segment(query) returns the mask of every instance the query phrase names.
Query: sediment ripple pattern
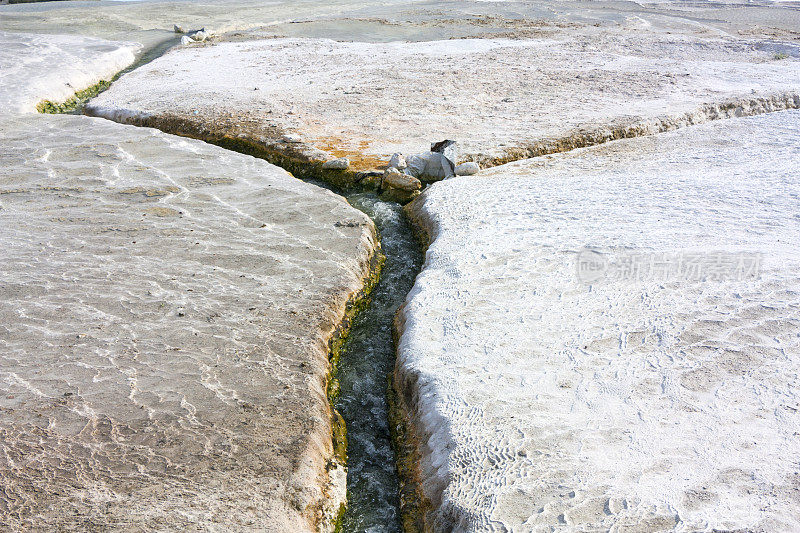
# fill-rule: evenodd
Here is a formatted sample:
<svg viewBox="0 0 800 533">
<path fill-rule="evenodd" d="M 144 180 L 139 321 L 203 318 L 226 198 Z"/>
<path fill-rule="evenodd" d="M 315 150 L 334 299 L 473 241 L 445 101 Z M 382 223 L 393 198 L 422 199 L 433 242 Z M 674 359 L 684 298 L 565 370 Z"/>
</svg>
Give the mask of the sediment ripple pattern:
<svg viewBox="0 0 800 533">
<path fill-rule="evenodd" d="M 339 509 L 344 489 L 340 468 L 332 462 L 330 409 L 324 388 L 328 371 L 327 341 L 343 315 L 346 301 L 360 288 L 376 245 L 372 221 L 333 193 L 302 182 L 268 163 L 193 141 L 88 117 L 34 115 L 16 119 L 2 119 L 3 141 L 0 151 L 0 250 L 0 522 L 11 529 L 164 531 L 311 530 Z"/>
</svg>

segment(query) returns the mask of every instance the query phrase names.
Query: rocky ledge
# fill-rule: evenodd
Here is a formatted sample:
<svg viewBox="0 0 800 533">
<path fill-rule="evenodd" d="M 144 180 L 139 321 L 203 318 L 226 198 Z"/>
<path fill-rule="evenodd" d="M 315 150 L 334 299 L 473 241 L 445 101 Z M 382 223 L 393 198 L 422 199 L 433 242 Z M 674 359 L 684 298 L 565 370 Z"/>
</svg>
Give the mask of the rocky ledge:
<svg viewBox="0 0 800 533">
<path fill-rule="evenodd" d="M 799 530 L 797 457 L 800 452 L 800 408 L 797 391 L 800 368 L 800 256 L 796 246 L 800 228 L 797 162 L 800 158 L 800 111 L 787 111 L 751 118 L 725 120 L 669 133 L 494 167 L 476 177 L 459 177 L 433 184 L 407 208 L 429 241 L 425 264 L 398 319 L 399 337 L 395 385 L 410 420 L 407 442 L 417 445 L 418 467 L 404 478 L 419 484 L 403 489 L 411 508 L 422 515 L 406 520 L 435 531 L 790 531 Z"/>
<path fill-rule="evenodd" d="M 16 530 L 184 530 L 193 529 L 312 531 L 330 529 L 344 499 L 344 470 L 334 454 L 331 411 L 326 393 L 329 368 L 328 343 L 369 273 L 377 244 L 372 221 L 333 193 L 300 181 L 268 163 L 194 141 L 89 117 L 28 115 L 1 118 L 0 216 L 3 278 L 0 282 L 0 435 L 1 522 Z"/>
<path fill-rule="evenodd" d="M 428 150 L 429 143 L 452 138 L 462 143 L 460 161 L 476 161 L 483 167 L 622 138 L 669 130 L 718 118 L 754 114 L 799 106 L 800 62 L 793 59 L 775 60 L 775 51 L 756 43 L 690 30 L 676 36 L 657 27 L 596 27 L 588 24 L 563 27 L 544 38 L 479 38 L 420 42 L 338 42 L 326 39 L 262 38 L 241 32 L 236 42 L 217 42 L 209 45 L 181 47 L 126 76 L 86 107 L 90 114 L 198 138 L 267 158 L 300 176 L 307 175 L 348 186 L 384 169 L 393 153 L 414 154 Z"/>
</svg>

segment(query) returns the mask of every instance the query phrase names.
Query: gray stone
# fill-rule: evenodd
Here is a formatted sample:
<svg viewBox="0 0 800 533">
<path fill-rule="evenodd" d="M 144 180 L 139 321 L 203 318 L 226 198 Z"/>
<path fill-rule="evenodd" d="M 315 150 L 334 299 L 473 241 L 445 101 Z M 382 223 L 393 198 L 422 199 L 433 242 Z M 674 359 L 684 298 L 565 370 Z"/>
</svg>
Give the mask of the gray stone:
<svg viewBox="0 0 800 533">
<path fill-rule="evenodd" d="M 431 152 L 426 162 L 421 178 L 428 181 L 436 181 L 454 176 L 454 165 L 446 158 L 444 154 L 436 152 Z"/>
<path fill-rule="evenodd" d="M 467 176 L 476 174 L 480 171 L 480 167 L 478 163 L 474 162 L 466 162 L 460 164 L 456 166 L 455 170 L 455 174 L 459 176 Z"/>
<path fill-rule="evenodd" d="M 446 140 L 431 144 L 431 151 L 443 154 L 444 156 L 450 163 L 454 169 L 457 164 L 459 152 L 457 143 L 453 140 Z"/>
<path fill-rule="evenodd" d="M 426 152 L 419 154 L 411 155 L 406 158 L 406 165 L 405 173 L 418 178 L 422 176 L 424 172 L 429 158 L 432 152 Z"/>
<path fill-rule="evenodd" d="M 406 158 L 403 154 L 399 153 L 394 153 L 391 157 L 389 164 L 389 167 L 396 168 L 400 170 L 404 170 L 407 166 Z"/>
<path fill-rule="evenodd" d="M 174 33 L 181 34 L 185 33 L 185 30 L 180 26 L 176 24 L 173 27 L 173 29 Z"/>
<path fill-rule="evenodd" d="M 287 134 L 287 135 L 282 136 L 281 141 L 285 143 L 294 144 L 300 143 L 302 142 L 302 138 L 300 136 L 292 134 Z"/>
<path fill-rule="evenodd" d="M 345 170 L 349 167 L 350 163 L 349 159 L 345 158 L 339 158 L 332 160 L 326 161 L 322 166 L 323 170 L 324 169 Z"/>
</svg>

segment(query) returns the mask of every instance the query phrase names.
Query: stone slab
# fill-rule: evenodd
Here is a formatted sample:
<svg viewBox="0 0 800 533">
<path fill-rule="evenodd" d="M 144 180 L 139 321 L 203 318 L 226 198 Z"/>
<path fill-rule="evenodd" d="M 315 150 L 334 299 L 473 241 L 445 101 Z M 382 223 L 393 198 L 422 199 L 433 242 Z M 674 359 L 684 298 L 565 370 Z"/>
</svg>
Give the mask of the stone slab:
<svg viewBox="0 0 800 533">
<path fill-rule="evenodd" d="M 394 152 L 409 154 L 427 151 L 432 141 L 457 139 L 463 160 L 474 160 L 489 166 L 554 150 L 562 150 L 611 138 L 655 132 L 718 118 L 800 106 L 800 59 L 775 59 L 775 51 L 758 43 L 692 30 L 677 33 L 628 21 L 611 26 L 549 24 L 547 37 L 530 36 L 523 27 L 509 29 L 505 38 L 463 39 L 417 42 L 340 42 L 324 39 L 264 39 L 189 46 L 175 50 L 122 78 L 86 108 L 90 114 L 202 137 L 227 136 L 247 139 L 274 152 L 320 163 L 335 157 L 348 157 L 353 172 L 384 166 Z M 298 138 L 299 143 L 285 144 L 286 134 Z"/>
<path fill-rule="evenodd" d="M 331 192 L 303 182 L 264 161 L 152 130 L 81 116 L 31 115 L 0 119 L 0 228 L 0 419 L 0 522 L 12 530 L 239 531 L 325 531 L 344 499 L 344 472 L 333 458 L 330 409 L 325 389 L 329 368 L 327 343 L 344 314 L 346 302 L 361 288 L 377 243 L 372 221 Z"/>
<path fill-rule="evenodd" d="M 796 459 L 800 453 L 800 253 L 796 244 L 800 229 L 800 111 L 786 111 L 757 117 L 726 120 L 674 132 L 498 166 L 473 177 L 459 177 L 432 184 L 408 209 L 430 240 L 425 263 L 398 321 L 401 333 L 395 379 L 408 408 L 420 445 L 421 494 L 431 502 L 426 522 L 435 531 L 793 531 L 800 528 L 800 493 Z M 607 277 L 579 277 L 576 262 L 587 246 Z M 735 271 L 743 256 L 749 269 L 759 257 L 758 277 Z"/>
<path fill-rule="evenodd" d="M 109 80 L 120 71 L 134 62 L 136 53 L 142 48 L 138 43 L 114 42 L 91 37 L 64 35 L 41 35 L 0 31 L 0 114 L 35 112 L 37 104 L 44 100 L 61 103 L 73 96 L 77 91 L 87 88 L 102 80 Z"/>
</svg>

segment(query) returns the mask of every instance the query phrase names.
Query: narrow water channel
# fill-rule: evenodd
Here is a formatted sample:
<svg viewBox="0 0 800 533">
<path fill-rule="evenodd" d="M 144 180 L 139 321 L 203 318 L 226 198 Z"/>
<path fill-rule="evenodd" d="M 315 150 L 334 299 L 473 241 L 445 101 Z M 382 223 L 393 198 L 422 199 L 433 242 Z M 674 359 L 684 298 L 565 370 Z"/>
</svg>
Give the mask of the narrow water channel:
<svg viewBox="0 0 800 533">
<path fill-rule="evenodd" d="M 395 203 L 382 201 L 369 192 L 347 195 L 348 202 L 371 217 L 378 229 L 386 260 L 379 283 L 373 290 L 370 304 L 355 319 L 338 365 L 337 376 L 340 383 L 340 391 L 335 406 L 345 419 L 348 439 L 347 509 L 342 524 L 342 531 L 349 533 L 401 532 L 399 509 L 398 482 L 388 423 L 387 385 L 395 362 L 395 349 L 392 337 L 392 325 L 394 314 L 410 290 L 422 263 L 422 253 L 400 206 Z"/>
</svg>

